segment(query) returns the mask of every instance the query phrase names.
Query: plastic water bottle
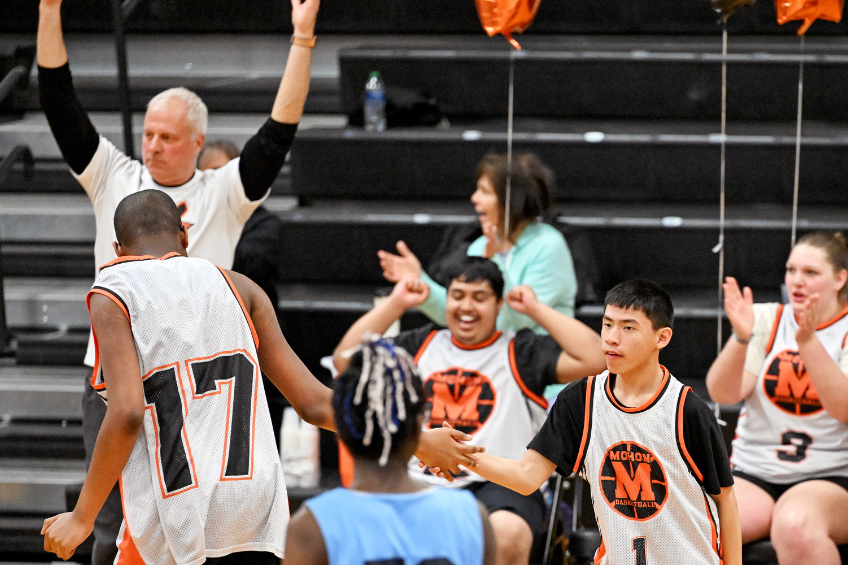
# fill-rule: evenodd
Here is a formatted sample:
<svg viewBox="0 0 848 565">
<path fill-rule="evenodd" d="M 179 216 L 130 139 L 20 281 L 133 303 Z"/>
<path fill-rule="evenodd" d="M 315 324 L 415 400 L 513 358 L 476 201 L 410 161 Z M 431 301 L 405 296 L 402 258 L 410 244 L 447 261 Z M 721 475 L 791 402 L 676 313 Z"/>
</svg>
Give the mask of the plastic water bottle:
<svg viewBox="0 0 848 565">
<path fill-rule="evenodd" d="M 385 88 L 379 72 L 372 71 L 365 86 L 364 107 L 364 121 L 366 132 L 385 131 L 386 125 L 385 107 L 386 103 Z"/>
</svg>

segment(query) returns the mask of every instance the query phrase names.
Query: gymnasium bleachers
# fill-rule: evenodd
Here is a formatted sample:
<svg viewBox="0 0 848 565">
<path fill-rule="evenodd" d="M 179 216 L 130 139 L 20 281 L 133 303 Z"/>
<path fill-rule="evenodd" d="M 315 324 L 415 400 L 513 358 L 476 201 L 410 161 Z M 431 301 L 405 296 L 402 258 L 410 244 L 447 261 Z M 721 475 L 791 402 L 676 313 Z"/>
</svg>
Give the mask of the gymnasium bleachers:
<svg viewBox="0 0 848 565">
<path fill-rule="evenodd" d="M 711 250 L 718 240 L 720 28 L 707 2 L 543 1 L 533 27 L 519 39 L 525 51 L 513 55 L 503 38 L 486 38 L 470 1 L 383 2 L 354 1 L 322 5 L 308 107 L 289 160 L 274 185 L 267 205 L 285 224 L 279 311 L 287 338 L 313 372 L 327 378 L 319 362 L 387 284 L 382 278 L 375 254 L 403 238 L 427 265 L 447 228 L 476 221 L 469 198 L 476 162 L 488 152 L 505 152 L 508 58 L 515 56 L 515 149 L 535 152 L 556 171 L 558 181 L 556 225 L 597 264 L 597 296 L 625 278 L 648 277 L 670 288 L 677 309 L 674 341 L 660 360 L 704 396 L 703 378 L 716 352 L 717 257 Z M 94 218 L 87 198 L 64 166 L 39 107 L 34 71 L 0 108 L 0 159 L 26 143 L 35 157 L 34 175 L 27 180 L 19 163 L 0 184 L 0 263 L 11 349 L 0 361 L 0 559 L 51 560 L 40 550 L 42 518 L 65 509 L 65 486 L 79 483 L 84 475 L 80 412 L 88 318 L 83 299 L 93 275 Z M 779 300 L 783 266 L 790 242 L 798 57 L 797 25 L 777 26 L 771 2 L 761 2 L 734 15 L 729 22 L 726 271 L 754 288 L 756 300 Z M 288 48 L 287 3 L 258 0 L 247 6 L 220 2 L 142 0 L 128 24 L 129 69 L 137 136 L 146 100 L 164 88 L 183 84 L 201 93 L 213 113 L 207 139 L 227 138 L 241 145 L 260 126 L 271 105 Z M 806 73 L 799 229 L 848 229 L 848 198 L 842 184 L 848 143 L 848 25 L 820 22 L 809 31 L 804 56 Z M 111 15 L 104 0 L 74 0 L 65 10 L 68 49 L 78 92 L 99 131 L 120 145 Z M 434 100 L 446 119 L 437 127 L 402 127 L 375 134 L 347 126 L 346 115 L 356 110 L 367 73 L 380 69 L 388 86 Z M 37 10 L 30 1 L 8 0 L 0 4 L 0 62 L 16 61 L 14 47 L 34 45 Z M 581 304 L 577 317 L 597 327 L 602 309 L 597 303 Z M 327 477 L 334 473 L 333 441 L 324 435 L 322 461 Z M 422 322 L 421 315 L 406 316 L 405 328 Z"/>
</svg>

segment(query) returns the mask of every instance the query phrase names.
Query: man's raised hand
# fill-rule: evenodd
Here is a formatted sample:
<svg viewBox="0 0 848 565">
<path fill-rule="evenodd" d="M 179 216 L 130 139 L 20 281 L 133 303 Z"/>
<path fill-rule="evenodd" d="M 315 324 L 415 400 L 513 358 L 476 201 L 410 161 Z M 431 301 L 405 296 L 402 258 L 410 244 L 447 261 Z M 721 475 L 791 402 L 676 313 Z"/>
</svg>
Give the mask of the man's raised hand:
<svg viewBox="0 0 848 565">
<path fill-rule="evenodd" d="M 295 35 L 304 38 L 310 38 L 314 36 L 314 32 L 320 0 L 291 0 L 292 6 L 292 22 Z"/>
<path fill-rule="evenodd" d="M 396 283 L 403 279 L 416 279 L 420 277 L 422 271 L 420 262 L 414 254 L 403 241 L 398 241 L 396 245 L 399 255 L 395 255 L 389 252 L 382 250 L 378 251 L 378 256 L 380 260 L 380 265 L 383 271 L 383 276 L 390 282 Z"/>
</svg>

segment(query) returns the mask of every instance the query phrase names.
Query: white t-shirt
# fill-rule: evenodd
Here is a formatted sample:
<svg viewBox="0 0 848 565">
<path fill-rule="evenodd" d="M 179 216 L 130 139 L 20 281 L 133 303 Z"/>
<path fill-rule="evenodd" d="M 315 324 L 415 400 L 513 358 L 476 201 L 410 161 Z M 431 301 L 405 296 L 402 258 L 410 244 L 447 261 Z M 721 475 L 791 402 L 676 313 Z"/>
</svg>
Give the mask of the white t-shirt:
<svg viewBox="0 0 848 565">
<path fill-rule="evenodd" d="M 177 187 L 165 187 L 156 183 L 142 163 L 127 156 L 101 135 L 98 148 L 85 170 L 75 177 L 85 190 L 93 204 L 96 222 L 95 261 L 97 268 L 116 258 L 112 245 L 116 238 L 114 227 L 114 213 L 120 201 L 128 195 L 146 189 L 158 189 L 168 194 L 181 209 L 183 222 L 189 225 L 189 256 L 206 259 L 227 270 L 232 267 L 235 249 L 245 223 L 268 194 L 258 201 L 252 201 L 247 198 L 240 178 L 238 157 L 219 169 L 203 171 L 197 170 L 189 181 Z M 90 338 L 85 360 L 86 365 L 93 366 L 94 360 L 93 342 Z"/>
</svg>

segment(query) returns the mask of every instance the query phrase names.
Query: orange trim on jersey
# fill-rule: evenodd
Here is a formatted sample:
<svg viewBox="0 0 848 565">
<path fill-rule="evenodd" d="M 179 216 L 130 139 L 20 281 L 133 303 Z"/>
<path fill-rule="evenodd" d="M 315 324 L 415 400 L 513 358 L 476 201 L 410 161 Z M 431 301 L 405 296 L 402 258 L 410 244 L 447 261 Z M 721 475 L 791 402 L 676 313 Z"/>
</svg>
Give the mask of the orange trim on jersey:
<svg viewBox="0 0 848 565">
<path fill-rule="evenodd" d="M 145 260 L 164 260 L 169 259 L 175 256 L 181 256 L 181 254 L 174 251 L 167 254 L 161 257 L 156 257 L 151 255 L 137 256 L 124 256 L 114 259 L 99 267 L 98 268 L 98 272 L 103 269 L 120 263 Z"/>
<path fill-rule="evenodd" d="M 846 305 L 840 313 L 830 320 L 820 325 L 816 328 L 816 332 L 824 329 L 838 322 L 848 314 L 848 305 Z"/>
<path fill-rule="evenodd" d="M 161 493 L 164 500 L 197 487 L 198 486 L 195 466 L 185 426 L 185 419 L 187 416 L 187 405 L 184 403 L 182 407 L 183 409 L 183 424 L 181 432 L 185 449 L 191 465 L 191 470 L 192 484 L 175 491 L 168 493 L 165 488 L 163 474 L 161 458 L 161 444 L 156 414 L 154 410 L 155 404 L 145 405 L 145 411 L 150 411 L 152 424 L 154 430 L 155 442 L 157 472 Z M 180 368 L 179 363 L 176 362 L 171 364 L 155 368 L 150 371 L 142 377 L 142 382 L 154 373 L 162 371 L 171 367 L 175 367 L 178 380 L 181 384 Z M 183 402 L 185 402 L 185 398 L 181 395 Z"/>
<path fill-rule="evenodd" d="M 711 546 L 719 558 L 722 563 L 722 551 L 719 545 L 719 538 L 717 528 L 705 493 L 704 496 L 705 508 L 711 528 Z"/>
<path fill-rule="evenodd" d="M 509 361 L 512 373 L 515 380 L 526 397 L 533 401 L 544 409 L 548 409 L 548 404 L 547 400 L 531 391 L 524 382 L 518 370 L 514 348 L 514 338 L 509 343 Z"/>
<path fill-rule="evenodd" d="M 699 481 L 703 482 L 703 475 L 700 471 L 689 453 L 685 443 L 683 426 L 684 428 L 684 405 L 687 394 L 691 391 L 691 387 L 685 386 L 682 391 L 679 401 L 677 418 L 678 442 L 688 463 L 696 475 Z"/>
<path fill-rule="evenodd" d="M 192 391 L 193 400 L 220 394 L 222 386 L 228 386 L 228 395 L 226 425 L 224 443 L 224 452 L 222 458 L 220 481 L 249 480 L 253 478 L 255 454 L 255 432 L 257 411 L 258 389 L 261 385 L 259 365 L 249 352 L 243 349 L 238 349 L 230 351 L 223 351 L 210 356 L 189 359 L 185 361 L 187 373 Z M 231 412 L 233 401 L 234 378 L 223 380 L 215 380 L 216 390 L 199 395 L 197 394 L 191 366 L 192 362 L 204 361 L 227 355 L 232 355 L 238 353 L 244 354 L 254 366 L 253 385 L 254 396 L 252 406 L 250 455 L 249 474 L 245 476 L 225 477 L 226 466 L 229 456 L 229 437 L 231 417 Z"/>
<path fill-rule="evenodd" d="M 92 375 L 90 382 L 92 387 L 96 390 L 104 390 L 106 386 L 105 383 L 97 383 L 97 377 L 100 372 L 100 363 L 99 346 L 96 334 L 95 334 L 92 322 L 92 336 L 95 348 L 95 358 Z M 86 304 L 90 316 L 90 301 L 92 293 L 101 294 L 111 299 L 125 314 L 131 326 L 130 315 L 122 302 L 114 295 L 108 292 L 98 288 L 94 288 L 89 291 L 86 296 Z"/>
<path fill-rule="evenodd" d="M 414 361 L 417 366 L 419 360 L 430 343 L 438 332 L 439 330 L 433 329 L 429 334 L 422 344 L 417 352 L 414 357 Z"/>
<path fill-rule="evenodd" d="M 223 268 L 216 266 L 223 275 L 235 296 L 243 312 L 251 331 L 257 352 L 259 349 L 259 339 L 251 318 L 243 302 L 241 297 L 232 281 Z"/>
<path fill-rule="evenodd" d="M 669 372 L 664 366 L 659 365 L 663 372 L 663 378 L 658 388 L 652 397 L 642 405 L 638 407 L 626 407 L 618 402 L 614 395 L 610 384 L 611 380 L 608 376 L 605 386 L 608 397 L 615 406 L 624 412 L 631 413 L 642 411 L 650 407 L 657 399 L 664 390 L 669 379 Z"/>
<path fill-rule="evenodd" d="M 595 554 L 593 561 L 594 565 L 599 565 L 602 561 L 606 554 L 606 550 L 604 540 L 602 537 L 601 543 L 598 549 Z"/>
<path fill-rule="evenodd" d="M 583 431 L 580 446 L 573 470 L 574 473 L 578 473 L 579 467 L 582 462 L 584 453 L 588 440 L 592 406 L 592 395 L 595 376 L 589 376 L 587 379 L 587 388 L 585 401 L 584 420 Z"/>
<path fill-rule="evenodd" d="M 118 545 L 118 552 L 114 564 L 117 565 L 145 565 L 132 538 L 127 518 L 126 511 L 127 506 L 124 497 L 122 477 L 118 479 L 122 503 L 122 509 L 124 520 L 124 534 Z"/>
<path fill-rule="evenodd" d="M 778 306 L 777 313 L 770 336 L 769 340 L 766 347 L 766 356 L 770 353 L 774 343 L 784 307 L 784 305 L 782 304 Z"/>
<path fill-rule="evenodd" d="M 847 332 L 844 338 L 843 339 L 842 346 L 843 350 L 846 346 L 846 343 L 848 343 L 848 334 Z"/>
<path fill-rule="evenodd" d="M 468 345 L 462 344 L 455 339 L 453 335 L 451 335 L 451 340 L 454 345 L 461 349 L 466 350 L 476 350 L 484 348 L 489 346 L 495 342 L 502 334 L 502 331 L 496 331 L 495 334 L 485 341 L 477 344 L 472 345 Z"/>
</svg>

